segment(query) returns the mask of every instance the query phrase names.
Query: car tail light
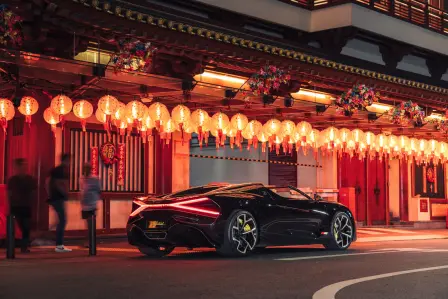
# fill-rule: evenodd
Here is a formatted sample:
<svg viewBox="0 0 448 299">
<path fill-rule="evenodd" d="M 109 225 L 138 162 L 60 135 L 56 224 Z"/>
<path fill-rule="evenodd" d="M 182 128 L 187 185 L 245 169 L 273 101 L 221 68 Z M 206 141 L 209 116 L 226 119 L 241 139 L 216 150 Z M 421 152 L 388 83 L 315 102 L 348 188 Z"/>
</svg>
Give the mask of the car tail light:
<svg viewBox="0 0 448 299">
<path fill-rule="evenodd" d="M 165 204 L 149 204 L 139 201 L 134 201 L 133 206 L 136 205 L 136 207 L 131 214 L 132 217 L 147 209 L 151 210 L 160 209 L 174 209 L 182 211 L 210 217 L 216 218 L 220 215 L 219 206 L 210 199 L 206 197 L 201 197 L 199 198 L 190 198 L 178 199 L 174 202 Z"/>
</svg>

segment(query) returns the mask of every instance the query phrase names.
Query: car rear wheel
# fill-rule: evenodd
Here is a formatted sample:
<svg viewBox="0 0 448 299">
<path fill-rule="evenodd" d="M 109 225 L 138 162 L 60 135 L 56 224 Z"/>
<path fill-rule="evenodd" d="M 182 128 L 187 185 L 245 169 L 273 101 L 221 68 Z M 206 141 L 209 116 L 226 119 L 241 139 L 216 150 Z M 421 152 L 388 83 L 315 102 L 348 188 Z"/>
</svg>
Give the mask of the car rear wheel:
<svg viewBox="0 0 448 299">
<path fill-rule="evenodd" d="M 327 243 L 323 244 L 326 249 L 335 250 L 346 250 L 351 244 L 353 240 L 354 232 L 353 224 L 350 218 L 347 213 L 343 212 L 337 212 L 333 218 L 331 226 L 330 235 L 330 239 Z"/>
<path fill-rule="evenodd" d="M 258 241 L 258 229 L 256 221 L 252 214 L 250 212 L 242 210 L 237 210 L 229 217 L 227 221 L 223 245 L 217 249 L 218 253 L 227 256 L 245 256 L 251 253 L 254 249 Z"/>
<path fill-rule="evenodd" d="M 175 247 L 173 246 L 167 246 L 165 247 L 140 247 L 138 248 L 141 253 L 144 254 L 149 257 L 162 257 L 169 254 L 173 251 Z"/>
</svg>

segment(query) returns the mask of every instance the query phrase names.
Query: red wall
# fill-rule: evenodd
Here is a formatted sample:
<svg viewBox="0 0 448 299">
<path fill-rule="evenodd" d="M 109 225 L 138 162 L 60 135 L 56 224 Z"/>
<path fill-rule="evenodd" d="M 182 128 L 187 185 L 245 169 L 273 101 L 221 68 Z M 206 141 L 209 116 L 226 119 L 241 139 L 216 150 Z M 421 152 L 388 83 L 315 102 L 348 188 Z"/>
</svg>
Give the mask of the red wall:
<svg viewBox="0 0 448 299">
<path fill-rule="evenodd" d="M 23 158 L 28 161 L 29 169 L 29 173 L 38 179 L 38 191 L 33 207 L 33 228 L 48 229 L 48 214 L 47 195 L 45 189 L 45 180 L 54 164 L 55 158 L 55 144 L 54 136 L 49 125 L 43 120 L 43 112 L 48 103 L 48 99 L 38 99 L 40 104 L 39 111 L 33 116 L 31 125 L 24 124 L 24 117 L 20 113 L 16 112 L 16 118 L 8 123 L 8 127 L 5 145 L 5 166 L 4 170 L 5 180 L 14 173 L 13 161 L 17 158 Z"/>
<path fill-rule="evenodd" d="M 154 182 L 154 194 L 166 194 L 172 192 L 172 158 L 173 152 L 172 141 L 168 144 L 166 144 L 165 140 L 161 140 L 159 135 L 156 133 L 154 140 L 154 150 L 155 154 L 154 161 L 155 165 Z"/>
</svg>

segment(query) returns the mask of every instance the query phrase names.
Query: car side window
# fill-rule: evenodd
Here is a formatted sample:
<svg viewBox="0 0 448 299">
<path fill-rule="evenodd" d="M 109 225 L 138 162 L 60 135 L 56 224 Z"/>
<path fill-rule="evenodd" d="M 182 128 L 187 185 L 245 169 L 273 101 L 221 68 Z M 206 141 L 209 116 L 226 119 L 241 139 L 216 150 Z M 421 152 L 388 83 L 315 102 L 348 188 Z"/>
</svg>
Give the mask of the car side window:
<svg viewBox="0 0 448 299">
<path fill-rule="evenodd" d="M 268 200 L 272 200 L 273 198 L 271 194 L 268 189 L 262 188 L 256 188 L 258 189 L 249 190 L 248 193 L 254 194 L 263 197 L 263 199 Z"/>
</svg>

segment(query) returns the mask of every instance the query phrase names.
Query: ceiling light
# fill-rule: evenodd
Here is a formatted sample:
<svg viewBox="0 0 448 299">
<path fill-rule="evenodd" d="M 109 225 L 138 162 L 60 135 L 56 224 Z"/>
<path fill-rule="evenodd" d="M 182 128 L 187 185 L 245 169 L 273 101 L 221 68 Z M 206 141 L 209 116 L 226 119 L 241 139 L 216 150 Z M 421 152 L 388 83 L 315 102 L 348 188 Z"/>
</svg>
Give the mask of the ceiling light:
<svg viewBox="0 0 448 299">
<path fill-rule="evenodd" d="M 197 79 L 202 80 L 202 78 L 215 79 L 229 82 L 234 83 L 244 84 L 247 80 L 247 79 L 228 75 L 205 71 L 205 72 L 199 75 L 195 76 Z"/>
<path fill-rule="evenodd" d="M 314 97 L 320 99 L 326 99 L 327 97 L 327 95 L 323 93 L 310 91 L 309 90 L 305 90 L 301 89 L 300 91 L 295 94 L 297 94 L 307 96 Z"/>
<path fill-rule="evenodd" d="M 393 108 L 393 106 L 385 104 L 378 103 L 374 103 L 370 106 L 366 107 L 366 108 L 369 112 L 384 113 Z"/>
</svg>

